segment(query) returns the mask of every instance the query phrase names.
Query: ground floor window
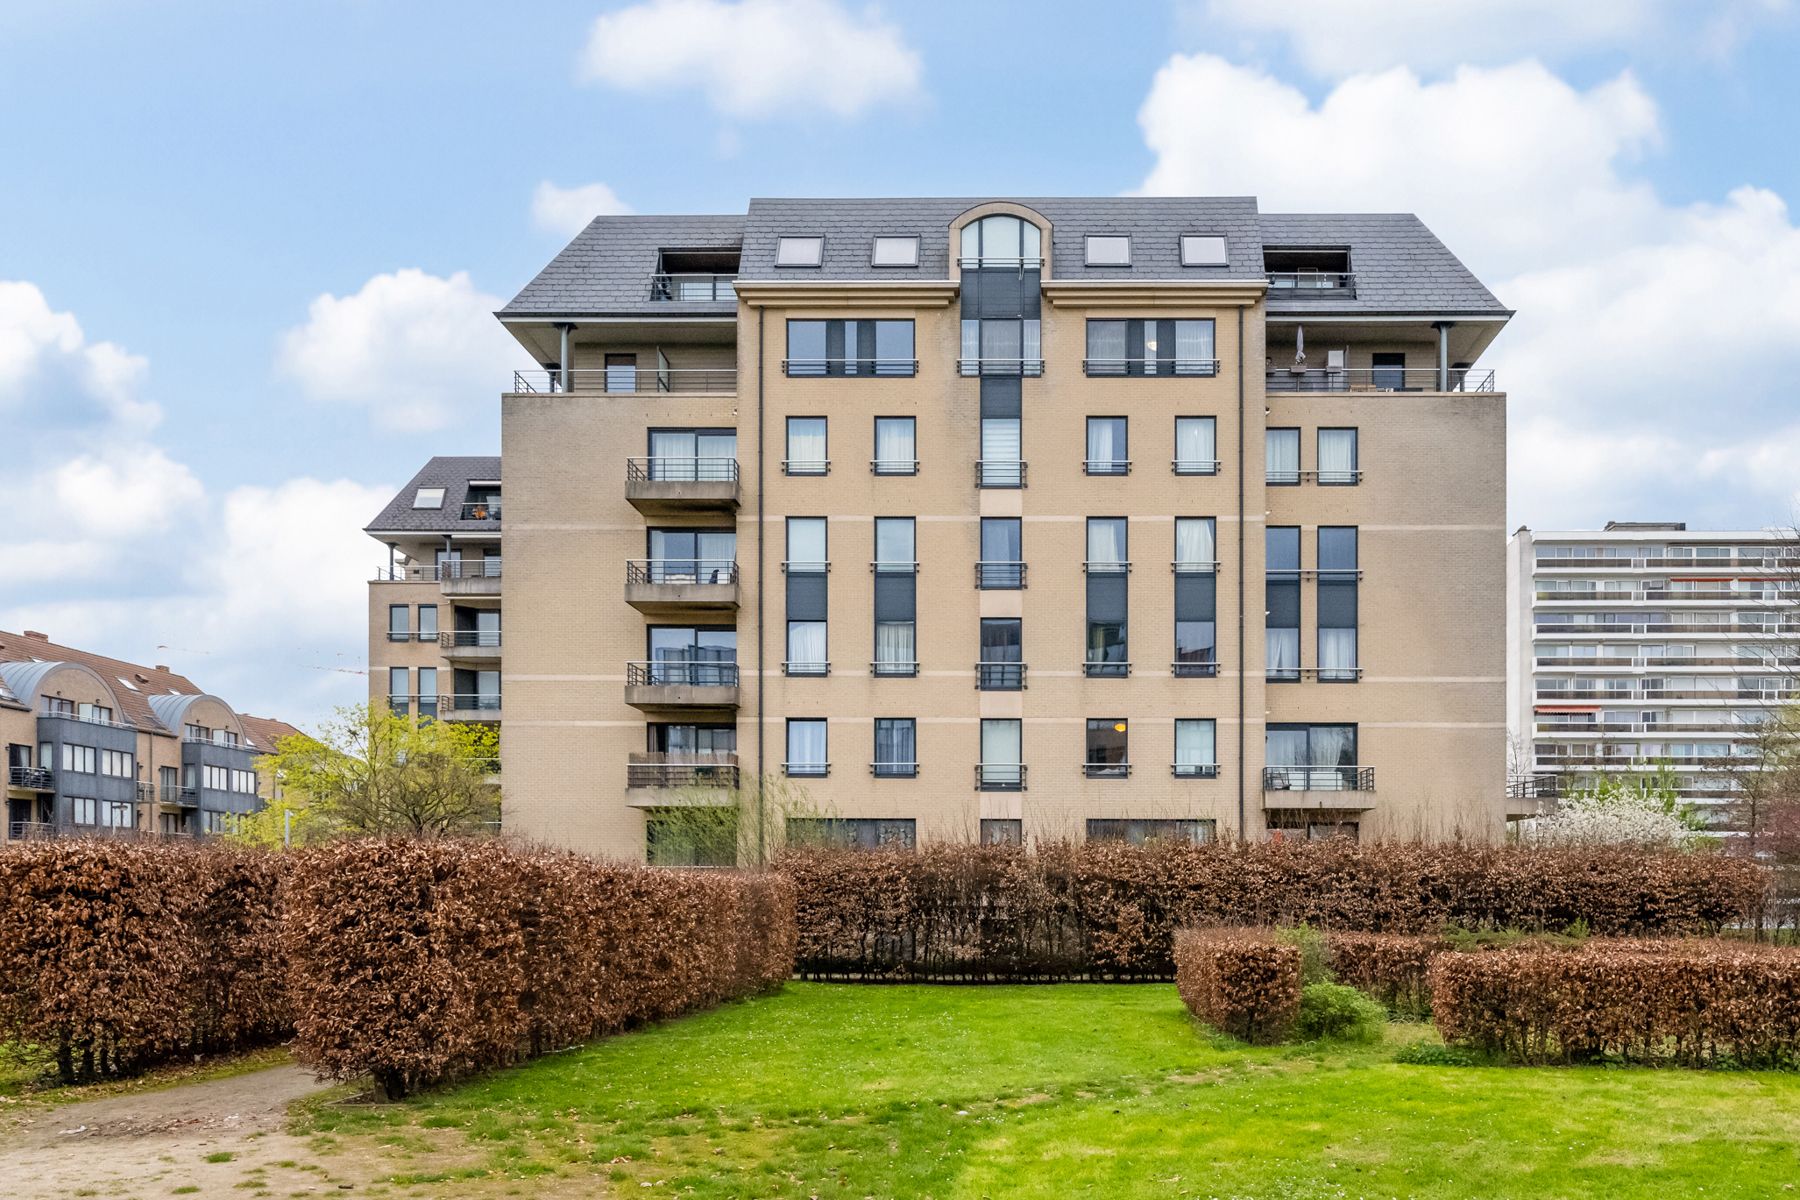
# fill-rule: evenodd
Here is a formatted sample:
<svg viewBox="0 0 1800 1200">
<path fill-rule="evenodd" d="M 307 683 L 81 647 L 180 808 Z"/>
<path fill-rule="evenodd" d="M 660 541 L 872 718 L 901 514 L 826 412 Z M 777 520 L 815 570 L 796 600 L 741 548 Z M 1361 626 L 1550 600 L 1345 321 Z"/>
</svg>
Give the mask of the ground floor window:
<svg viewBox="0 0 1800 1200">
<path fill-rule="evenodd" d="M 886 847 L 913 848 L 916 844 L 916 822 L 912 819 L 876 818 L 789 818 L 786 824 L 787 838 L 789 845 L 800 845 L 863 849 Z"/>
<path fill-rule="evenodd" d="M 1090 819 L 1085 823 L 1088 841 L 1120 841 L 1132 845 L 1140 845 L 1153 840 L 1176 841 L 1200 843 L 1213 841 L 1216 822 L 1210 819 Z"/>
<path fill-rule="evenodd" d="M 646 863 L 655 866 L 733 867 L 737 865 L 739 829 L 736 810 L 723 808 L 694 807 L 651 811 L 645 816 Z"/>
<path fill-rule="evenodd" d="M 980 840 L 983 845 L 1022 845 L 1022 819 L 983 818 L 980 822 Z"/>
<path fill-rule="evenodd" d="M 1268 810 L 1265 815 L 1267 841 L 1299 840 L 1316 841 L 1339 837 L 1354 840 L 1359 838 L 1359 814 L 1352 811 L 1308 810 Z"/>
</svg>

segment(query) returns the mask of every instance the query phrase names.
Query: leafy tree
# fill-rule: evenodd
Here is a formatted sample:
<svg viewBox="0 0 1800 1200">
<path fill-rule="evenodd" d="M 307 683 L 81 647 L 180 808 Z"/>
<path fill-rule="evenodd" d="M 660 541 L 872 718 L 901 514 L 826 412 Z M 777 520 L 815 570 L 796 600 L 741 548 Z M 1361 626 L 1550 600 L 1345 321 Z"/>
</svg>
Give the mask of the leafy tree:
<svg viewBox="0 0 1800 1200">
<path fill-rule="evenodd" d="M 243 823 L 238 838 L 260 845 L 308 844 L 340 836 L 382 834 L 427 837 L 496 832 L 499 823 L 498 731 L 489 726 L 427 720 L 415 721 L 366 704 L 342 709 L 313 736 L 297 735 L 282 739 L 274 753 L 259 760 L 258 769 L 272 773 L 278 784 L 278 799 Z"/>
<path fill-rule="evenodd" d="M 1701 844 L 1702 819 L 1694 806 L 1682 800 L 1674 773 L 1667 764 L 1661 764 L 1645 775 L 1597 774 L 1566 798 L 1554 814 L 1529 822 L 1527 837 L 1534 842 L 1555 845 L 1622 845 L 1634 847 L 1692 849 Z"/>
</svg>

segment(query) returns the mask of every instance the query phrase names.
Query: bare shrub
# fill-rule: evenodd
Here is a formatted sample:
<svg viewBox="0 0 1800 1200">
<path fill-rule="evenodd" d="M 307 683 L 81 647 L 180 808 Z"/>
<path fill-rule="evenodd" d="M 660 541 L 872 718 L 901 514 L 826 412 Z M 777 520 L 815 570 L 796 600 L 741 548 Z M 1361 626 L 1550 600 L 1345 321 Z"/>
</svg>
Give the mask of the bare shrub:
<svg viewBox="0 0 1800 1200">
<path fill-rule="evenodd" d="M 1301 951 L 1296 945 L 1276 939 L 1268 929 L 1219 928 L 1181 931 L 1175 937 L 1176 983 L 1183 1002 L 1199 1020 L 1244 1041 L 1265 1044 L 1284 1041 L 1293 1028 L 1301 1003 Z"/>
</svg>

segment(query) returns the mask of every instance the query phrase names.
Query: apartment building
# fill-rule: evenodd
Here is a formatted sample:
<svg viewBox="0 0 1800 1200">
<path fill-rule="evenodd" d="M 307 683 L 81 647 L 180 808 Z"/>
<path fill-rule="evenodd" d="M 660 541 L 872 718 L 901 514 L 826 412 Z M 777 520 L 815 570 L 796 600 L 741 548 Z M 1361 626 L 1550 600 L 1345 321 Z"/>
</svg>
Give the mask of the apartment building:
<svg viewBox="0 0 1800 1200">
<path fill-rule="evenodd" d="M 1253 198 L 910 199 L 756 199 L 739 215 L 598 217 L 497 315 L 541 369 L 517 372 L 501 401 L 509 502 L 505 692 L 505 828 L 518 835 L 639 860 L 688 861 L 696 851 L 673 833 L 696 805 L 736 814 L 741 855 L 804 836 L 862 843 L 940 839 L 1499 836 L 1507 812 L 1504 692 L 1505 398 L 1479 359 L 1511 314 L 1413 215 L 1265 215 Z M 471 518 L 467 488 L 499 482 L 499 467 L 436 459 L 370 529 L 405 559 L 372 593 L 374 688 L 399 697 L 426 694 L 421 669 L 492 699 L 442 653 L 419 642 L 419 608 L 447 602 L 446 555 L 492 545 L 498 577 L 498 523 Z"/>
<path fill-rule="evenodd" d="M 1508 710 L 1515 793 L 1553 797 L 1601 773 L 1640 772 L 1666 763 L 1685 798 L 1706 805 L 1721 822 L 1735 769 L 1755 757 L 1758 724 L 1793 698 L 1800 661 L 1800 608 L 1795 602 L 1796 548 L 1792 535 L 1774 531 L 1689 531 L 1684 523 L 1612 521 L 1601 530 L 1541 532 L 1521 527 L 1510 540 L 1507 572 L 1509 689 Z"/>
<path fill-rule="evenodd" d="M 369 586 L 369 702 L 403 714 L 463 721 L 498 722 L 502 714 L 501 543 L 502 502 L 500 460 L 497 456 L 433 457 L 364 530 L 388 547 L 388 562 Z"/>
<path fill-rule="evenodd" d="M 0 633 L 0 738 L 7 752 L 5 840 L 72 835 L 197 837 L 225 832 L 236 818 L 259 809 L 272 795 L 277 783 L 258 774 L 255 761 L 297 730 L 278 719 L 246 716 L 164 665 L 144 666 L 54 643 L 42 632 Z"/>
</svg>

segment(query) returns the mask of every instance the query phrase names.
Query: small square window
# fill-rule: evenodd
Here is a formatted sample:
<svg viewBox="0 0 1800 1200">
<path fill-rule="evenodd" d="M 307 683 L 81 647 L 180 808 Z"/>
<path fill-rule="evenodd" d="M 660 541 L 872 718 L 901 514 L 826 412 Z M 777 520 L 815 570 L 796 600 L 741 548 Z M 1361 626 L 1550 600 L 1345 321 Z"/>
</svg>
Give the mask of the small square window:
<svg viewBox="0 0 1800 1200">
<path fill-rule="evenodd" d="M 819 267 L 822 262 L 822 236 L 791 236 L 779 238 L 775 266 L 780 267 Z"/>
<path fill-rule="evenodd" d="M 1181 262 L 1184 267 L 1211 266 L 1229 266 L 1226 237 L 1214 235 L 1183 235 L 1180 239 Z"/>
<path fill-rule="evenodd" d="M 873 241 L 872 265 L 876 267 L 916 267 L 918 263 L 919 240 L 917 236 L 876 236 Z"/>
<path fill-rule="evenodd" d="M 1131 266 L 1131 240 L 1129 236 L 1106 236 L 1088 235 L 1086 239 L 1086 266 Z"/>
<path fill-rule="evenodd" d="M 419 487 L 416 492 L 412 506 L 415 509 L 442 509 L 445 493 L 445 489 L 441 487 Z"/>
</svg>

